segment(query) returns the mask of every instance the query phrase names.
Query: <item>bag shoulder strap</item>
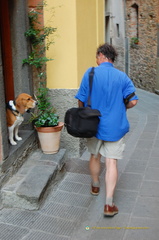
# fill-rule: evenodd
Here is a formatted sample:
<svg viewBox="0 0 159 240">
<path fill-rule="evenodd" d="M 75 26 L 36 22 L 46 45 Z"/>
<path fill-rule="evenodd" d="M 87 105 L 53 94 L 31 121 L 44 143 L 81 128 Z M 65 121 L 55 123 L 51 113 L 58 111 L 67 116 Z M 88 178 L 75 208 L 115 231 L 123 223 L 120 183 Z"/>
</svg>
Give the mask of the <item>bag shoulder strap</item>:
<svg viewBox="0 0 159 240">
<path fill-rule="evenodd" d="M 91 94 L 93 82 L 94 71 L 94 67 L 93 66 L 89 74 L 89 95 L 87 103 L 88 106 L 91 107 Z"/>
</svg>

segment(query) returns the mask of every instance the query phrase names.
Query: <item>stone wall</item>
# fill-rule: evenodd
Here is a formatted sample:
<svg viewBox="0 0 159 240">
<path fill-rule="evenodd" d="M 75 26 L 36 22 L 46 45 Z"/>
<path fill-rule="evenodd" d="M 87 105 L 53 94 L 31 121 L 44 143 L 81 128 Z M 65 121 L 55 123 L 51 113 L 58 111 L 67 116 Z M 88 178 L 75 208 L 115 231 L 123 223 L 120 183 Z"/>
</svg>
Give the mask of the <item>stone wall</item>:
<svg viewBox="0 0 159 240">
<path fill-rule="evenodd" d="M 52 105 L 54 106 L 60 118 L 59 120 L 63 122 L 64 122 L 64 119 L 65 113 L 68 109 L 73 107 L 77 107 L 77 99 L 74 98 L 75 94 L 77 93 L 77 89 L 50 89 L 50 90 L 49 94 Z M 60 147 L 66 149 L 66 156 L 69 157 L 75 158 L 81 156 L 81 155 L 85 148 L 84 139 L 77 138 L 73 137 L 66 132 L 68 131 L 64 128 L 62 131 L 61 138 L 61 142 Z"/>
<path fill-rule="evenodd" d="M 117 51 L 118 55 L 117 59 L 114 64 L 115 67 L 124 72 L 125 70 L 125 52 L 123 47 L 115 46 L 114 46 Z"/>
<path fill-rule="evenodd" d="M 149 91 L 154 92 L 156 84 L 156 68 L 157 46 L 157 36 L 158 6 L 158 0 L 151 0 L 153 1 L 145 0 L 126 0 L 126 30 L 127 36 L 130 41 L 130 60 L 129 58 L 130 64 L 129 75 L 135 84 L 135 86 Z M 137 44 L 132 44 L 130 40 L 134 37 L 138 37 L 139 43 Z M 134 14 L 134 10 L 136 10 L 138 14 Z M 137 19 L 135 21 L 135 15 Z M 134 23 L 136 25 L 134 28 Z"/>
</svg>

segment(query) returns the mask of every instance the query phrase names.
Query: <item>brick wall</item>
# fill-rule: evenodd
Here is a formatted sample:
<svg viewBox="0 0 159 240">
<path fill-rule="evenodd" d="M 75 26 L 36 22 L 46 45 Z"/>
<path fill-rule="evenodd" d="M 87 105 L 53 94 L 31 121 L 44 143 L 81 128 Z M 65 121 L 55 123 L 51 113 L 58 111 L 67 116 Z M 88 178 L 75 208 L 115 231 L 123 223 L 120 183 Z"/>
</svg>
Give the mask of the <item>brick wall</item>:
<svg viewBox="0 0 159 240">
<path fill-rule="evenodd" d="M 134 82 L 136 86 L 149 91 L 154 92 L 155 87 L 156 83 L 156 68 L 157 46 L 157 24 L 159 16 L 158 12 L 159 4 L 158 0 L 135 0 L 137 1 L 131 0 L 126 0 L 126 34 L 130 41 L 130 68 L 129 75 Z M 139 41 L 139 44 L 131 44 L 132 37 L 138 37 Z"/>
</svg>

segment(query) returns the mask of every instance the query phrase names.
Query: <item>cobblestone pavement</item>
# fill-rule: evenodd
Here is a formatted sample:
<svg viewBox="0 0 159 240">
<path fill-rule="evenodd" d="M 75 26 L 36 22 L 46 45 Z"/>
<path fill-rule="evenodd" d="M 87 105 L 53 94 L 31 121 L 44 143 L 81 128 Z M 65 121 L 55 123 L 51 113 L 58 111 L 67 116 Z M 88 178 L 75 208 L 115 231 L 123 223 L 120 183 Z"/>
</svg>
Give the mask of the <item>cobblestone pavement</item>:
<svg viewBox="0 0 159 240">
<path fill-rule="evenodd" d="M 90 177 L 88 167 L 88 160 L 89 156 L 86 151 L 80 159 L 71 159 L 66 162 L 65 172 L 52 186 L 44 204 L 36 211 L 31 211 L 14 208 L 9 209 L 5 208 L 1 209 L 0 214 L 0 240 L 87 240 L 105 239 L 114 240 L 158 240 L 159 232 L 159 96 L 139 89 L 138 88 L 137 93 L 140 99 L 138 105 L 134 108 L 127 111 L 131 126 L 131 130 L 126 137 L 126 148 L 124 158 L 118 162 L 119 170 L 119 179 L 116 190 L 115 197 L 115 202 L 119 209 L 119 213 L 112 218 L 103 218 L 103 209 L 105 201 L 105 194 L 104 177 L 105 169 L 104 162 L 102 159 L 100 180 L 101 184 L 101 189 L 100 193 L 97 197 L 90 195 Z"/>
</svg>

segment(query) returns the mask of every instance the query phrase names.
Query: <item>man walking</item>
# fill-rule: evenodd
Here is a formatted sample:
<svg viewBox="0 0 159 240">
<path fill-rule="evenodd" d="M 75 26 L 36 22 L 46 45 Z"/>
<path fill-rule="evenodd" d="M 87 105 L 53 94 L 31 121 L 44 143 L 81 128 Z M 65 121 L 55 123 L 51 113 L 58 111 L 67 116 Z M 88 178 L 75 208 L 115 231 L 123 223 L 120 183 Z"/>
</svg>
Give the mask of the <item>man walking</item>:
<svg viewBox="0 0 159 240">
<path fill-rule="evenodd" d="M 98 66 L 94 68 L 94 73 L 91 97 L 91 105 L 92 109 L 97 109 L 100 111 L 101 115 L 97 133 L 95 137 L 87 140 L 87 147 L 91 155 L 89 164 L 92 181 L 91 190 L 91 194 L 98 195 L 100 190 L 99 174 L 100 172 L 100 160 L 101 156 L 105 156 L 106 172 L 105 176 L 106 194 L 106 201 L 104 207 L 104 216 L 113 216 L 119 212 L 113 201 L 113 197 L 118 177 L 117 160 L 122 158 L 125 145 L 124 142 L 124 136 L 129 130 L 129 123 L 126 114 L 126 109 L 134 107 L 137 103 L 138 99 L 135 93 L 135 89 L 134 85 L 128 76 L 114 67 L 113 64 L 117 56 L 117 53 L 113 46 L 106 43 L 98 47 L 96 54 L 96 61 Z M 84 75 L 79 89 L 75 97 L 77 98 L 79 107 L 87 106 L 87 101 L 89 94 L 89 73 L 92 69 L 89 68 Z"/>
</svg>

